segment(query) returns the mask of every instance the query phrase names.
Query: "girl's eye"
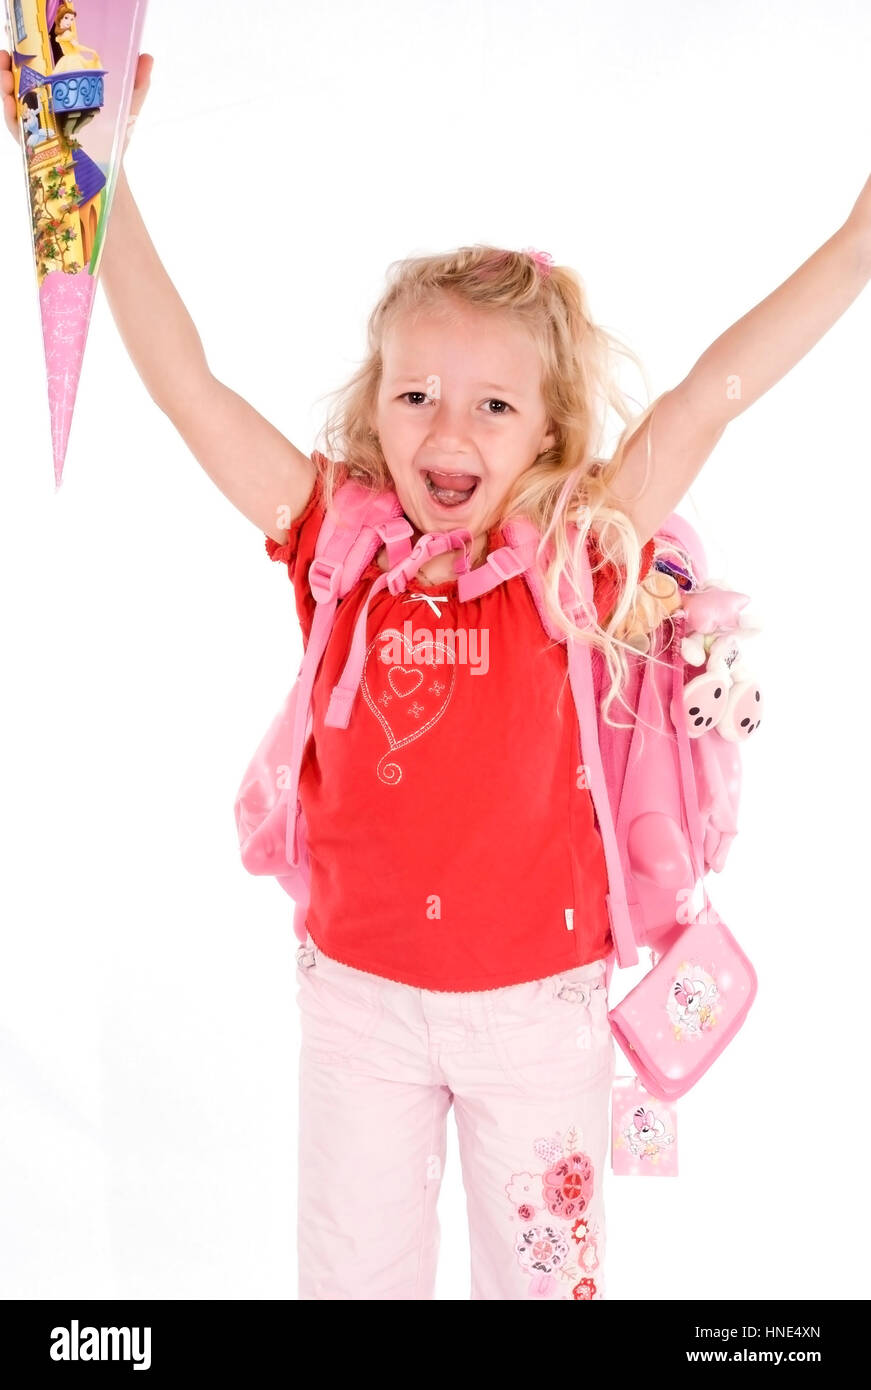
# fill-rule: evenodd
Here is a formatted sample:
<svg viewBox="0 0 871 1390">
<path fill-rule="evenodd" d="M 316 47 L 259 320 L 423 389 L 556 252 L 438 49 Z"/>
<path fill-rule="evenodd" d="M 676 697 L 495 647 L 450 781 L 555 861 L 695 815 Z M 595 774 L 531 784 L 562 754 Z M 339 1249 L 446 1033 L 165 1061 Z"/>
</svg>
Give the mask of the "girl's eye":
<svg viewBox="0 0 871 1390">
<path fill-rule="evenodd" d="M 400 399 L 407 399 L 411 405 L 417 405 L 419 401 L 409 399 L 413 397 L 419 398 L 421 402 L 437 398 L 431 397 L 426 393 L 418 391 L 409 391 L 401 394 Z M 486 403 L 489 405 L 495 404 L 503 408 L 495 412 L 489 410 L 487 413 L 502 415 L 514 409 L 509 404 L 496 398 L 492 398 Z"/>
</svg>

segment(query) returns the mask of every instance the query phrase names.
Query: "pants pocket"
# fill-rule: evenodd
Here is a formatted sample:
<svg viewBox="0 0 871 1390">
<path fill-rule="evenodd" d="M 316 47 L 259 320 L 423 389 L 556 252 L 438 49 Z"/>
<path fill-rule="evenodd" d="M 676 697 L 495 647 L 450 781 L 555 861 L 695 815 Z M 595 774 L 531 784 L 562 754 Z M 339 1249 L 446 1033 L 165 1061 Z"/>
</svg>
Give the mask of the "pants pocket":
<svg viewBox="0 0 871 1390">
<path fill-rule="evenodd" d="M 511 999 L 487 998 L 488 1031 L 494 1052 L 506 1080 L 523 1093 L 558 1097 L 577 1093 L 599 1085 L 614 1068 L 615 1056 L 608 1012 L 604 962 L 596 962 L 529 985 L 514 987 L 519 992 Z"/>
<path fill-rule="evenodd" d="M 376 1029 L 383 1010 L 377 979 L 327 958 L 316 948 L 310 945 L 300 947 L 297 953 L 297 1001 L 300 1012 L 301 1049 L 321 1062 L 340 1064 L 356 1058 Z"/>
</svg>

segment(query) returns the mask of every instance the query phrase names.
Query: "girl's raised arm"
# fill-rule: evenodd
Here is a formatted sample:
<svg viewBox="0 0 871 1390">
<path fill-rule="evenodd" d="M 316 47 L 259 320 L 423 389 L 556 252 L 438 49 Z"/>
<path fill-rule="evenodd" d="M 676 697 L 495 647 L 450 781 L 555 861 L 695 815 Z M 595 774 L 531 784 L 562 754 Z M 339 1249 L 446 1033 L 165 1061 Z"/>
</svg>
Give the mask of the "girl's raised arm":
<svg viewBox="0 0 871 1390">
<path fill-rule="evenodd" d="M 314 464 L 240 396 L 211 374 L 197 330 L 156 253 L 122 169 L 103 257 L 102 283 L 122 340 L 152 399 L 172 422 L 193 454 L 226 497 L 264 532 L 282 544 L 286 539 L 286 523 L 301 513 L 311 493 L 316 473 Z"/>
<path fill-rule="evenodd" d="M 223 494 L 261 530 L 282 544 L 286 539 L 288 522 L 301 513 L 311 493 L 316 475 L 315 464 L 242 398 L 212 375 L 197 331 L 152 243 L 122 168 L 115 191 L 112 214 L 102 258 L 101 281 L 120 336 L 152 400 L 168 416 L 196 458 Z M 17 140 L 19 136 L 10 53 L 0 49 L 0 87 L 6 124 Z M 132 111 L 136 114 L 150 85 L 151 55 L 140 55 Z"/>
<path fill-rule="evenodd" d="M 683 381 L 660 398 L 652 414 L 626 445 L 622 463 L 613 481 L 614 493 L 625 500 L 625 512 L 632 518 L 642 544 L 652 535 L 681 500 L 730 421 L 745 410 L 788 373 L 845 312 L 871 278 L 871 182 L 869 178 L 844 224 L 774 291 L 730 327 L 706 349 Z M 645 490 L 641 492 L 647 457 L 648 430 L 651 438 L 651 471 Z"/>
</svg>

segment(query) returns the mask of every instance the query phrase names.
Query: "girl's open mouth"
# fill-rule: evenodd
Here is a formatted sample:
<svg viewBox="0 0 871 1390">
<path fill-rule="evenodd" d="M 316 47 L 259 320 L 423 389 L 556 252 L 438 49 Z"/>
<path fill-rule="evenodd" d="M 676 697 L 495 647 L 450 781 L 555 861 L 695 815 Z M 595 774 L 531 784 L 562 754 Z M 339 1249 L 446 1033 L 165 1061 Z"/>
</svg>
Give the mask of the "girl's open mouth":
<svg viewBox="0 0 871 1390">
<path fill-rule="evenodd" d="M 474 475 L 462 473 L 447 473 L 434 470 L 425 470 L 423 475 L 427 490 L 432 498 L 441 506 L 448 508 L 456 508 L 468 502 L 474 494 L 480 480 Z"/>
</svg>

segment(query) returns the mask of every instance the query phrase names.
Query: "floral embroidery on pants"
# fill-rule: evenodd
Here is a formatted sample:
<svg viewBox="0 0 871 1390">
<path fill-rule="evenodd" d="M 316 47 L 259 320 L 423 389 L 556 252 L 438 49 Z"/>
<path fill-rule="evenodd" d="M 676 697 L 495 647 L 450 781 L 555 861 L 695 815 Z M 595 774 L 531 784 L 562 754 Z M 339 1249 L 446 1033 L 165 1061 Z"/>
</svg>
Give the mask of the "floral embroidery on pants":
<svg viewBox="0 0 871 1390">
<path fill-rule="evenodd" d="M 545 1202 L 551 1214 L 571 1219 L 583 1213 L 589 1203 L 593 1188 L 593 1173 L 591 1161 L 581 1152 L 573 1152 L 560 1160 L 555 1167 L 544 1174 L 543 1181 Z"/>
<path fill-rule="evenodd" d="M 535 1226 L 522 1231 L 518 1236 L 515 1245 L 515 1251 L 521 1267 L 532 1274 L 529 1290 L 530 1296 L 547 1296 L 557 1284 L 552 1274 L 569 1258 L 569 1245 L 562 1234 L 551 1226 Z"/>
<path fill-rule="evenodd" d="M 528 1291 L 529 1297 L 558 1297 L 576 1300 L 590 1300 L 601 1297 L 601 1292 L 591 1275 L 600 1265 L 601 1230 L 587 1214 L 594 1193 L 594 1170 L 591 1160 L 583 1151 L 583 1135 L 574 1125 L 565 1135 L 536 1139 L 532 1146 L 534 1153 L 547 1167 L 543 1173 L 525 1172 L 512 1174 L 505 1188 L 506 1195 L 523 1227 L 515 1239 L 514 1251 L 522 1269 L 531 1275 Z"/>
</svg>

